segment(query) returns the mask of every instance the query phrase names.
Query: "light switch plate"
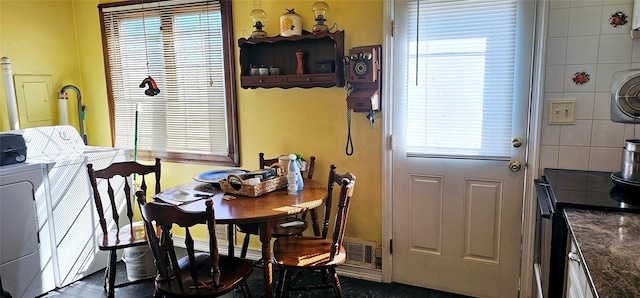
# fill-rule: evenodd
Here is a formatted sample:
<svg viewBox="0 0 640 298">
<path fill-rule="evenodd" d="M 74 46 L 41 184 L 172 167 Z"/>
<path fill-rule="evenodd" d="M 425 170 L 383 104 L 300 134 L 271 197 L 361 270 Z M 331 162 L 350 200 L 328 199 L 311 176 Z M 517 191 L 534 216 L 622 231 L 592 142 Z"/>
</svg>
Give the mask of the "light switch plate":
<svg viewBox="0 0 640 298">
<path fill-rule="evenodd" d="M 560 100 L 549 100 L 549 111 L 548 118 L 549 124 L 575 124 L 575 99 L 562 99 Z"/>
</svg>

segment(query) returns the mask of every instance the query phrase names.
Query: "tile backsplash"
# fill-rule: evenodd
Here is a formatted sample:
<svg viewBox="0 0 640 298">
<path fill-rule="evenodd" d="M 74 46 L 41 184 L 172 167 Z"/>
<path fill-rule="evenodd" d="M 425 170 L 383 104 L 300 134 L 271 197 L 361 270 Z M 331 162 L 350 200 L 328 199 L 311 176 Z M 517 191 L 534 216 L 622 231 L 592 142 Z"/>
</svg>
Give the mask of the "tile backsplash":
<svg viewBox="0 0 640 298">
<path fill-rule="evenodd" d="M 640 124 L 631 124 L 617 123 L 610 120 L 610 89 L 612 77 L 616 71 L 640 68 L 640 39 L 631 39 L 630 34 L 633 12 L 633 0 L 551 0 L 550 5 L 546 52 L 545 79 L 545 102 L 540 153 L 540 169 L 549 168 L 561 168 L 581 170 L 610 171 L 620 171 L 624 139 L 640 138 Z M 548 125 L 548 101 L 553 99 L 575 99 L 575 124 L 561 125 Z M 581 72 L 588 74 L 588 82 L 581 84 L 574 82 L 574 77 Z M 612 18 L 618 16 L 626 17 L 626 23 L 612 25 Z"/>
</svg>

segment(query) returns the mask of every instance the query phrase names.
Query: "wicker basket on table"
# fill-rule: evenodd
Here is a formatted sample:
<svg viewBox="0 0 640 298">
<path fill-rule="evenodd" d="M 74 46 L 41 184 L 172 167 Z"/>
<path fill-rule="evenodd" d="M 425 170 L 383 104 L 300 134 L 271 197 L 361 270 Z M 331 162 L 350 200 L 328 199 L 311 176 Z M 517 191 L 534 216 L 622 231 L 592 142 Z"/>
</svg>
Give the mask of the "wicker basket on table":
<svg viewBox="0 0 640 298">
<path fill-rule="evenodd" d="M 273 178 L 263 181 L 255 185 L 244 184 L 242 183 L 243 179 L 239 176 L 235 175 L 230 175 L 225 179 L 221 179 L 219 182 L 221 189 L 226 193 L 245 196 L 250 197 L 257 197 L 266 193 L 287 187 L 287 180 L 286 176 L 277 176 Z M 230 184 L 229 180 L 237 180 L 237 183 Z"/>
</svg>

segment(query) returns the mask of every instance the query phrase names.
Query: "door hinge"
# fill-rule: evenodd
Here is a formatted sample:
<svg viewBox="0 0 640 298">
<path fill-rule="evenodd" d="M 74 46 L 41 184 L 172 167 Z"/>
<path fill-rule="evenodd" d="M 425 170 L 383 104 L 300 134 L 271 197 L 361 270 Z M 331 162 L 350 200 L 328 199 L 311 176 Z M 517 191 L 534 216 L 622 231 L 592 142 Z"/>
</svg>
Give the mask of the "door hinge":
<svg viewBox="0 0 640 298">
<path fill-rule="evenodd" d="M 389 250 L 389 254 L 392 254 L 393 252 L 393 246 L 392 241 L 394 240 L 390 239 Z"/>
<path fill-rule="evenodd" d="M 393 138 L 391 134 L 389 137 L 389 149 L 393 151 Z"/>
<path fill-rule="evenodd" d="M 391 22 L 391 37 L 394 37 L 395 33 L 395 23 L 393 19 Z"/>
</svg>

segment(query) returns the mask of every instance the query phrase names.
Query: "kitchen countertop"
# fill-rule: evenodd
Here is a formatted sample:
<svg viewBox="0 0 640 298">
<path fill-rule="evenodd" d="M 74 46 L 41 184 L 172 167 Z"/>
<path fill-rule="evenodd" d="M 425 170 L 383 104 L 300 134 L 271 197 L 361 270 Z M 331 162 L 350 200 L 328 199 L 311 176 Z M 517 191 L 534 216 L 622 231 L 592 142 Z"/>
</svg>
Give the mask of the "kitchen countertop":
<svg viewBox="0 0 640 298">
<path fill-rule="evenodd" d="M 577 245 L 586 270 L 589 276 L 588 281 L 599 297 L 640 297 L 640 214 L 632 213 L 576 209 L 566 208 L 564 212 L 569 229 Z"/>
</svg>

